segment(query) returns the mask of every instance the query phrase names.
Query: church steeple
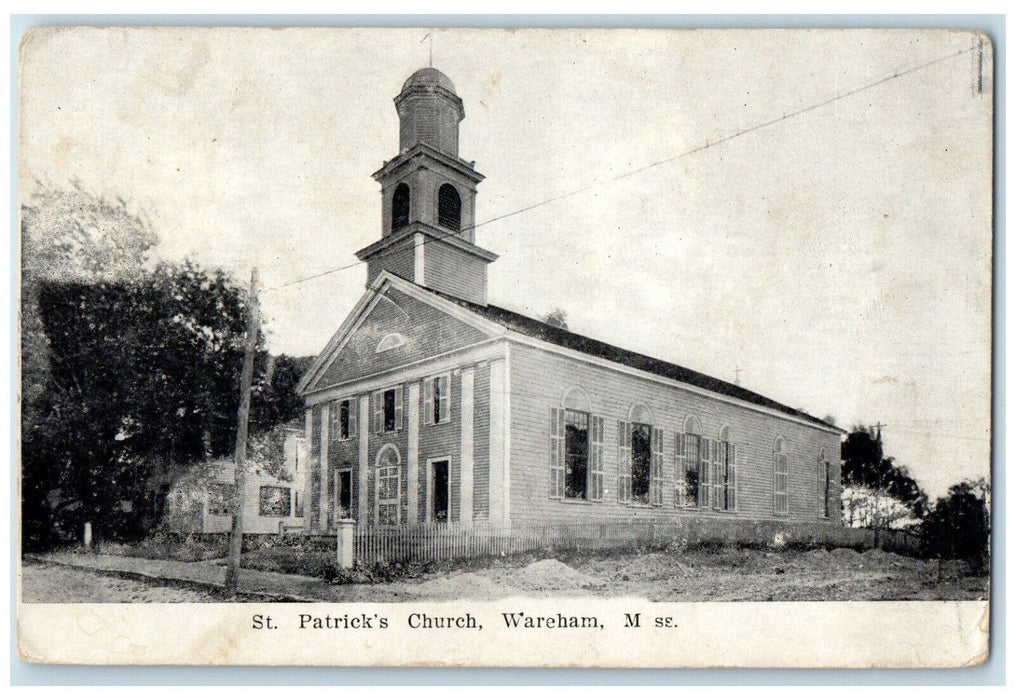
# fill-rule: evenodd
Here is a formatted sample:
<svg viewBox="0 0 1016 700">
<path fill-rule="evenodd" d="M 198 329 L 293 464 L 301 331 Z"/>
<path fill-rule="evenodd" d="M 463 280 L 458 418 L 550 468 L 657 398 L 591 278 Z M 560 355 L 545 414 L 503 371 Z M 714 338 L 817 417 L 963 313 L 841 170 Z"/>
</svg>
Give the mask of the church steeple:
<svg viewBox="0 0 1016 700">
<path fill-rule="evenodd" d="M 474 244 L 476 186 L 484 178 L 473 166 L 458 156 L 459 124 L 464 117 L 464 107 L 450 79 L 435 68 L 424 68 L 411 75 L 394 101 L 400 120 L 400 153 L 372 176 L 381 184 L 382 204 L 382 238 L 358 252 L 358 257 L 368 263 L 368 286 L 383 269 L 416 283 L 475 303 L 486 304 L 486 266 L 498 257 Z"/>
</svg>

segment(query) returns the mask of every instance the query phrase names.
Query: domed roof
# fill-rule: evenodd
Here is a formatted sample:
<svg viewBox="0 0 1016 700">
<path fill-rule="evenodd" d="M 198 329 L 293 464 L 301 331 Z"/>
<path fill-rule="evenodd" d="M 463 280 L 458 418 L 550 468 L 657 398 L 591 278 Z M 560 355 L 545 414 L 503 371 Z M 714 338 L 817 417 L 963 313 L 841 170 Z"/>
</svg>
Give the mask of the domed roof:
<svg viewBox="0 0 1016 700">
<path fill-rule="evenodd" d="M 402 89 L 403 92 L 414 86 L 430 87 L 439 86 L 455 94 L 455 89 L 451 80 L 445 75 L 437 69 L 431 67 L 427 67 L 416 71 L 405 82 Z"/>
</svg>

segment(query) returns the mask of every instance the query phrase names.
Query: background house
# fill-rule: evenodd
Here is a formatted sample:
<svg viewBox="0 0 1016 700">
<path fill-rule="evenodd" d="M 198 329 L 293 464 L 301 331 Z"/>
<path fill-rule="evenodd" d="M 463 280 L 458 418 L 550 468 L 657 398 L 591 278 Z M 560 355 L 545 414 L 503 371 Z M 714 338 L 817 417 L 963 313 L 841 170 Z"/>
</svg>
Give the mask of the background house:
<svg viewBox="0 0 1016 700">
<path fill-rule="evenodd" d="M 283 434 L 280 454 L 284 460 L 279 464 L 259 464 L 250 460 L 245 484 L 244 507 L 244 532 L 252 534 L 270 534 L 302 529 L 304 509 L 302 488 L 305 465 L 305 441 L 301 430 L 288 427 L 279 432 Z M 230 459 L 219 459 L 195 465 L 168 481 L 162 491 L 161 527 L 169 533 L 225 533 L 231 531 L 235 482 L 235 463 Z"/>
</svg>

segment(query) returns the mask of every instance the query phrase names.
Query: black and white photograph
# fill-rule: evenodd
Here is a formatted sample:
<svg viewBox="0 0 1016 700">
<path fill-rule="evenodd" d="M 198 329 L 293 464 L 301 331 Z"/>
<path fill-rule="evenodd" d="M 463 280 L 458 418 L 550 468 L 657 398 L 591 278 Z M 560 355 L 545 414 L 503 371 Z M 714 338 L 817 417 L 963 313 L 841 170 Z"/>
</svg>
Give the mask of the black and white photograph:
<svg viewBox="0 0 1016 700">
<path fill-rule="evenodd" d="M 993 44 L 985 33 L 943 29 L 590 29 L 54 27 L 33 29 L 22 38 L 18 79 L 17 203 L 20 210 L 20 492 L 19 643 L 23 659 L 45 662 L 530 665 L 959 666 L 987 659 L 991 518 Z M 902 634 L 840 651 L 798 637 L 788 650 L 763 650 L 765 631 L 816 615 L 807 634 L 839 634 L 846 602 Z M 749 639 L 724 659 L 662 649 L 666 633 L 719 644 L 741 624 Z M 332 662 L 315 639 L 349 646 L 363 653 Z M 195 629 L 145 644 L 180 615 Z M 231 643 L 202 643 L 218 628 L 232 628 Z"/>
</svg>

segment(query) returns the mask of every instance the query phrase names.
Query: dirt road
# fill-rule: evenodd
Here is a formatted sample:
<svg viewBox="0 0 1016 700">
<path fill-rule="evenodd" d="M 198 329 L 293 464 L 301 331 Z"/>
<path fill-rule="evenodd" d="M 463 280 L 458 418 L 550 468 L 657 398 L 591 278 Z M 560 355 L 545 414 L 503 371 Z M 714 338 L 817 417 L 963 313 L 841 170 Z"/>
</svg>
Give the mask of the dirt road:
<svg viewBox="0 0 1016 700">
<path fill-rule="evenodd" d="M 221 593 L 201 585 L 172 585 L 111 575 L 54 564 L 24 561 L 21 567 L 21 577 L 23 602 L 30 603 L 201 603 L 222 602 L 226 599 Z M 247 595 L 238 598 L 239 603 L 263 599 Z"/>
<path fill-rule="evenodd" d="M 729 548 L 716 551 L 660 552 L 602 555 L 517 556 L 499 560 L 447 562 L 414 570 L 391 582 L 330 584 L 326 579 L 249 572 L 265 580 L 245 600 L 263 600 L 286 594 L 303 600 L 392 602 L 418 600 L 497 600 L 512 597 L 638 597 L 653 601 L 744 601 L 987 600 L 988 577 L 966 575 L 961 565 L 903 557 L 877 550 L 861 553 L 847 549 L 779 552 Z M 224 598 L 208 581 L 198 580 L 192 585 L 133 579 L 137 572 L 128 570 L 120 577 L 73 567 L 74 562 L 59 564 L 28 561 L 22 566 L 24 602 L 218 602 Z M 193 574 L 194 565 L 177 565 L 167 560 L 147 560 L 157 580 L 163 573 L 183 578 Z M 117 565 L 116 557 L 105 557 L 106 566 Z M 132 567 L 145 560 L 133 559 Z"/>
</svg>

